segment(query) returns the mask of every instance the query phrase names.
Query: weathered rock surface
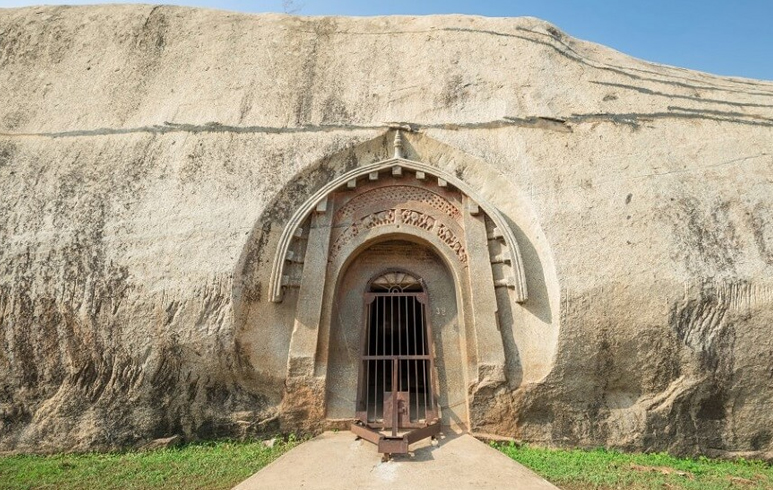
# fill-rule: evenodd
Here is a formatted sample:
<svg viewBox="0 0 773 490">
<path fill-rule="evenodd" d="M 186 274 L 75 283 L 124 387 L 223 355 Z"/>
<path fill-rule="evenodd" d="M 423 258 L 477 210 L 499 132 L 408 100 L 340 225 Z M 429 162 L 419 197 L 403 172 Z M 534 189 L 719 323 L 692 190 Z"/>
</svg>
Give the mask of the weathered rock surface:
<svg viewBox="0 0 773 490">
<path fill-rule="evenodd" d="M 0 9 L 0 450 L 37 451 L 103 449 L 142 445 L 159 438 L 237 437 L 272 432 L 279 424 L 289 333 L 240 314 L 243 304 L 265 302 L 265 285 L 244 277 L 244 256 L 258 272 L 270 267 L 271 257 L 251 242 L 270 216 L 285 216 L 328 176 L 384 157 L 389 149 L 380 139 L 393 122 L 412 129 L 406 143 L 429 159 L 449 148 L 486 163 L 502 180 L 487 183 L 491 194 L 505 181 L 518 195 L 500 196 L 502 211 L 532 244 L 524 252 L 529 282 L 540 276 L 545 291 L 532 294 L 524 314 L 560 328 L 553 357 L 542 359 L 544 376 L 521 379 L 476 395 L 474 430 L 549 444 L 773 458 L 773 141 L 773 82 L 726 78 L 643 62 L 590 43 L 574 40 L 540 20 L 463 17 L 306 18 L 278 15 L 247 15 L 177 7 L 106 6 Z M 311 398 L 303 413 L 319 419 L 321 411 Z"/>
</svg>

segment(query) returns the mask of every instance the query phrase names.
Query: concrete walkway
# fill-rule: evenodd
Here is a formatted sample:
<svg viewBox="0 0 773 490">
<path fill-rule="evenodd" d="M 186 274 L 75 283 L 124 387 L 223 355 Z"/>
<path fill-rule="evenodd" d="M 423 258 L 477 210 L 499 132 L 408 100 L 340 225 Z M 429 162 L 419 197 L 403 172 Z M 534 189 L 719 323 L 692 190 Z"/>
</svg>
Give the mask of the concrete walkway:
<svg viewBox="0 0 773 490">
<path fill-rule="evenodd" d="M 361 440 L 357 441 L 351 432 L 328 432 L 295 448 L 237 486 L 235 490 L 272 489 L 286 490 L 297 489 L 441 489 L 445 490 L 478 489 L 543 490 L 557 488 L 528 469 L 469 435 L 448 434 L 435 447 L 427 441 L 415 443 L 413 455 L 397 456 L 392 460 L 383 464 L 374 444 Z"/>
</svg>

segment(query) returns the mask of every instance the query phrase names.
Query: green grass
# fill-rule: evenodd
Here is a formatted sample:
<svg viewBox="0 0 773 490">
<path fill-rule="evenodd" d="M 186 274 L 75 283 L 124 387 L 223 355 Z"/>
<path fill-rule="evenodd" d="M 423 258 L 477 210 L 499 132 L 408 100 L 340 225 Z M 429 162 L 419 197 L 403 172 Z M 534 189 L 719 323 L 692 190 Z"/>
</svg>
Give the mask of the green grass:
<svg viewBox="0 0 773 490">
<path fill-rule="evenodd" d="M 219 442 L 191 444 L 178 448 L 142 452 L 71 454 L 62 454 L 47 456 L 36 456 L 24 455 L 0 457 L 0 489 L 86 489 L 90 490 L 113 489 L 229 489 L 298 444 L 292 437 L 288 442 L 277 441 L 273 448 L 268 448 L 261 442 Z"/>
<path fill-rule="evenodd" d="M 74 454 L 63 454 L 48 456 L 14 456 L 0 457 L 0 489 L 179 489 L 227 489 L 248 477 L 300 442 L 292 438 L 286 442 L 278 441 L 271 449 L 260 442 L 219 442 L 190 444 L 179 448 L 142 452 Z M 491 444 L 496 448 L 566 490 L 657 489 L 773 489 L 773 467 L 762 462 L 710 460 L 706 458 L 690 459 L 677 458 L 664 454 L 627 454 L 600 449 L 590 451 L 545 449 L 511 444 Z"/>
<path fill-rule="evenodd" d="M 551 482 L 567 490 L 594 489 L 600 490 L 617 489 L 647 490 L 652 489 L 698 489 L 703 490 L 726 489 L 773 489 L 773 467 L 763 462 L 742 460 L 732 461 L 711 460 L 703 457 L 696 459 L 677 458 L 663 453 L 643 454 L 628 454 L 601 449 L 593 450 L 558 450 L 535 448 L 527 445 L 519 446 L 512 444 L 491 444 L 513 459 L 530 468 Z"/>
</svg>

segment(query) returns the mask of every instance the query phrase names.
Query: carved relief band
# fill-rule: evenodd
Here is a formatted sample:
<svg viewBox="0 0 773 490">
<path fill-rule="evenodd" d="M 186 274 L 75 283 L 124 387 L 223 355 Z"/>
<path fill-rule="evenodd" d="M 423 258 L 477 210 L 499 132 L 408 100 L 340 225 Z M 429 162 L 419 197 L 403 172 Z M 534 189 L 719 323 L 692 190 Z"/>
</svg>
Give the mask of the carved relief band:
<svg viewBox="0 0 773 490">
<path fill-rule="evenodd" d="M 422 203 L 438 211 L 438 214 L 447 216 L 461 224 L 461 212 L 459 207 L 444 197 L 425 188 L 407 185 L 394 185 L 386 187 L 381 187 L 366 191 L 354 197 L 337 212 L 335 218 L 336 222 L 344 222 L 350 219 L 360 211 L 376 205 L 389 203 L 398 208 L 401 204 Z"/>
<path fill-rule="evenodd" d="M 378 227 L 396 224 L 399 215 L 401 224 L 415 227 L 434 234 L 444 243 L 446 243 L 462 263 L 467 263 L 467 254 L 462 242 L 448 225 L 439 222 L 437 218 L 418 210 L 410 209 L 399 209 L 395 208 L 372 213 L 353 222 L 340 233 L 331 248 L 329 261 L 333 261 L 340 251 L 350 242 L 363 232 Z"/>
<path fill-rule="evenodd" d="M 395 209 L 388 210 L 377 212 L 364 217 L 360 220 L 361 224 L 364 229 L 370 229 L 379 226 L 395 223 L 396 211 Z"/>
<path fill-rule="evenodd" d="M 435 218 L 421 212 L 407 209 L 403 209 L 400 214 L 402 223 L 418 227 L 427 231 L 431 231 L 434 227 L 436 222 Z"/>
<path fill-rule="evenodd" d="M 379 226 L 394 224 L 396 220 L 396 209 L 390 209 L 369 214 L 350 224 L 336 239 L 330 251 L 330 259 L 331 261 L 346 244 L 359 235 L 361 231 L 370 229 Z"/>
<path fill-rule="evenodd" d="M 451 229 L 442 223 L 437 226 L 436 230 L 437 236 L 453 250 L 462 263 L 467 263 L 467 254 L 461 241 Z"/>
</svg>

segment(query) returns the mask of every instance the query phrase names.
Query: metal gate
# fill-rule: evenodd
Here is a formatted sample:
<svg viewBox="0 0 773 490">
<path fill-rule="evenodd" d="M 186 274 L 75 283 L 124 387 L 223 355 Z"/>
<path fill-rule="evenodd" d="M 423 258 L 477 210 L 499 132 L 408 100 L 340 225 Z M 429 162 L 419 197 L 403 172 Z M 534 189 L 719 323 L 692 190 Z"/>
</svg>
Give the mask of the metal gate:
<svg viewBox="0 0 773 490">
<path fill-rule="evenodd" d="M 356 413 L 357 423 L 352 425 L 352 429 L 357 435 L 378 445 L 379 451 L 386 454 L 407 453 L 409 445 L 423 438 L 436 436 L 440 430 L 435 388 L 432 334 L 427 312 L 427 295 L 421 281 L 404 272 L 394 271 L 383 275 L 371 282 L 370 291 L 365 294 L 365 329 L 359 371 L 359 382 Z"/>
</svg>

